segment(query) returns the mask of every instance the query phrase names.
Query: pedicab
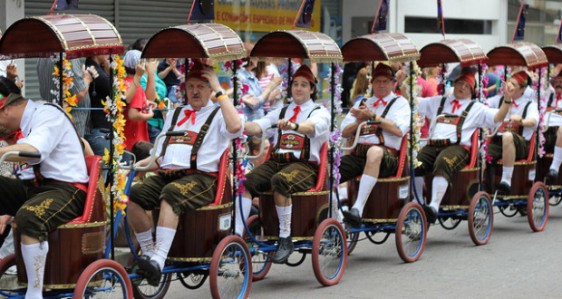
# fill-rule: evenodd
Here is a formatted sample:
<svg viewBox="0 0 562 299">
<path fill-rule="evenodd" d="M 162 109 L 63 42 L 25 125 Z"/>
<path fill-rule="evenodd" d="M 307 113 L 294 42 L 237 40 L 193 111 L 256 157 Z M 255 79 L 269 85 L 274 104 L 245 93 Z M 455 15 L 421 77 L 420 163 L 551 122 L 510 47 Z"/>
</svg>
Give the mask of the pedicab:
<svg viewBox="0 0 562 299">
<path fill-rule="evenodd" d="M 395 242 L 400 257 L 406 262 L 414 262 L 420 258 L 425 247 L 427 230 L 426 219 L 422 206 L 418 202 L 410 201 L 410 179 L 408 163 L 408 144 L 409 136 L 413 136 L 413 125 L 409 134 L 403 136 L 398 156 L 399 165 L 395 174 L 389 177 L 379 178 L 371 193 L 365 206 L 360 228 L 348 228 L 349 253 L 353 250 L 359 240 L 359 236 L 362 231 L 372 243 L 379 244 L 385 243 L 391 233 L 395 233 Z M 342 48 L 342 53 L 346 62 L 357 61 L 387 61 L 391 63 L 410 62 L 413 70 L 413 61 L 419 59 L 420 54 L 413 43 L 401 33 L 375 33 L 358 37 L 350 40 Z M 376 126 L 377 122 L 369 121 L 358 125 L 352 145 L 341 149 L 349 152 L 354 150 L 363 131 Z M 358 192 L 361 175 L 348 182 L 348 205 L 352 207 Z M 383 236 L 381 240 L 374 237 L 379 233 Z M 413 123 L 413 113 L 409 122 Z"/>
<path fill-rule="evenodd" d="M 103 252 L 106 242 L 107 219 L 105 202 L 102 195 L 103 181 L 101 174 L 101 156 L 85 156 L 90 179 L 87 186 L 87 194 L 83 214 L 66 224 L 60 226 L 48 236 L 49 251 L 47 257 L 44 278 L 44 298 L 71 297 L 75 298 L 94 297 L 110 293 L 123 298 L 132 298 L 132 288 L 125 269 L 113 260 L 103 259 Z M 0 40 L 0 52 L 6 58 L 48 58 L 58 54 L 59 67 L 62 71 L 63 60 L 89 56 L 124 53 L 124 47 L 120 36 L 112 24 L 105 19 L 95 15 L 68 15 L 62 14 L 31 17 L 19 20 L 10 26 Z M 20 297 L 24 294 L 27 283 L 26 271 L 22 259 L 20 246 L 15 246 L 15 255 L 7 257 L 0 262 L 0 272 L 4 273 L 14 263 L 17 267 L 17 281 L 10 281 L 8 286 L 3 286 L 0 295 L 7 297 Z M 14 228 L 15 244 L 19 244 L 21 238 L 15 223 Z M 59 95 L 63 94 L 63 74 L 61 70 Z M 59 105 L 63 106 L 62 98 L 59 96 Z"/>
<path fill-rule="evenodd" d="M 332 199 L 329 187 L 331 184 L 327 177 L 329 153 L 328 142 L 321 147 L 320 156 L 319 172 L 316 185 L 305 192 L 299 192 L 291 195 L 293 208 L 291 227 L 291 233 L 295 251 L 293 255 L 302 254 L 296 262 L 288 261 L 285 265 L 292 266 L 297 266 L 303 263 L 307 254 L 311 254 L 312 264 L 316 278 L 322 285 L 327 286 L 337 284 L 343 276 L 347 262 L 346 234 L 342 226 L 332 215 Z M 334 105 L 336 83 L 335 79 L 336 63 L 342 60 L 340 49 L 330 37 L 322 33 L 299 30 L 285 30 L 268 33 L 257 41 L 250 55 L 251 57 L 266 58 L 288 58 L 288 70 L 291 70 L 292 58 L 308 59 L 312 62 L 325 63 L 331 63 L 331 80 L 332 132 L 334 127 L 333 121 L 335 116 Z M 254 280 L 263 279 L 269 270 L 272 262 L 269 256 L 278 249 L 277 243 L 279 230 L 278 219 L 272 193 L 268 191 L 259 197 L 260 208 L 259 217 L 250 218 L 246 228 L 248 242 L 253 259 Z M 288 71 L 289 81 L 292 73 Z M 259 235 L 251 233 L 259 231 Z"/>
<path fill-rule="evenodd" d="M 464 220 L 468 220 L 468 228 L 471 239 L 475 245 L 483 245 L 488 243 L 492 233 L 494 216 L 492 202 L 487 193 L 483 192 L 482 177 L 482 158 L 479 154 L 482 130 L 475 130 L 471 138 L 472 146 L 469 150 L 469 163 L 454 177 L 444 196 L 438 212 L 437 219 L 442 227 L 448 230 L 454 229 Z M 421 56 L 419 63 L 421 67 L 444 65 L 448 63 L 459 63 L 461 67 L 470 67 L 477 64 L 478 70 L 478 79 L 483 77 L 481 63 L 486 62 L 487 56 L 479 45 L 467 39 L 446 39 L 439 42 L 431 43 L 425 46 L 420 50 Z M 426 194 L 431 194 L 433 175 L 425 175 Z M 448 115 L 440 114 L 436 119 L 432 120 L 432 124 L 446 119 Z M 482 93 L 478 92 L 476 101 L 482 101 Z M 482 89 L 481 80 L 478 80 L 478 90 Z M 433 130 L 431 130 L 428 139 L 432 137 Z M 423 194 L 423 190 L 418 190 L 419 194 Z"/>
<path fill-rule="evenodd" d="M 486 177 L 488 194 L 493 194 L 493 205 L 498 207 L 501 213 L 508 217 L 513 217 L 519 212 L 527 217 L 531 229 L 536 232 L 543 230 L 547 224 L 549 212 L 549 197 L 548 190 L 541 177 L 537 176 L 537 160 L 538 152 L 540 123 L 530 140 L 529 153 L 525 159 L 515 161 L 512 181 L 511 194 L 498 194 L 495 186 L 500 183 L 502 172 L 502 159 L 494 165 L 487 164 Z M 497 47 L 488 52 L 488 65 L 523 66 L 530 70 L 537 69 L 539 78 L 542 74 L 542 68 L 548 65 L 547 57 L 540 47 L 534 44 L 525 42 L 518 42 Z M 539 111 L 541 111 L 541 82 L 540 78 L 536 93 Z M 509 123 L 505 123 L 500 127 L 509 127 Z M 487 142 L 491 141 L 490 137 Z"/>
<path fill-rule="evenodd" d="M 143 276 L 136 273 L 138 253 L 131 240 L 131 235 L 126 228 L 127 239 L 133 256 L 133 262 L 129 275 L 132 282 L 135 298 L 164 298 L 174 275 L 186 288 L 197 289 L 209 278 L 212 298 L 247 298 L 251 289 L 252 271 L 249 252 L 243 239 L 231 233 L 231 225 L 232 213 L 235 206 L 232 200 L 231 176 L 228 167 L 230 155 L 229 150 L 225 150 L 220 159 L 215 200 L 210 204 L 193 211 L 189 210 L 180 216 L 179 223 L 165 266 L 162 270 L 162 277 L 158 286 L 151 286 Z M 186 57 L 194 59 L 209 59 L 213 62 L 224 62 L 246 57 L 246 51 L 238 35 L 231 29 L 221 24 L 209 24 L 180 25 L 164 29 L 153 35 L 148 41 L 142 53 L 142 58 L 186 58 L 186 66 L 189 65 Z M 186 135 L 186 131 L 171 131 L 161 133 L 157 138 L 155 146 L 164 138 Z M 155 159 L 156 148 L 153 148 L 150 166 L 133 168 L 129 176 L 128 183 L 130 183 L 136 172 L 148 169 Z M 154 210 L 153 215 L 157 223 L 158 210 Z M 174 41 L 174 47 L 170 47 L 170 40 Z M 122 215 L 118 215 L 118 223 Z"/>
<path fill-rule="evenodd" d="M 562 201 L 562 177 L 558 176 L 556 179 L 550 178 L 546 179 L 553 157 L 553 149 L 545 148 L 546 154 L 538 160 L 538 178 L 544 179 L 549 192 L 549 204 L 552 206 L 558 206 Z M 556 94 L 554 91 L 547 100 L 544 121 L 544 126 L 543 133 L 556 135 L 557 130 L 561 124 L 561 109 L 551 105 L 555 98 Z M 562 44 L 559 43 L 543 47 L 541 47 L 547 57 L 549 63 L 547 71 L 547 74 L 550 74 L 550 64 L 554 65 L 562 63 Z"/>
</svg>

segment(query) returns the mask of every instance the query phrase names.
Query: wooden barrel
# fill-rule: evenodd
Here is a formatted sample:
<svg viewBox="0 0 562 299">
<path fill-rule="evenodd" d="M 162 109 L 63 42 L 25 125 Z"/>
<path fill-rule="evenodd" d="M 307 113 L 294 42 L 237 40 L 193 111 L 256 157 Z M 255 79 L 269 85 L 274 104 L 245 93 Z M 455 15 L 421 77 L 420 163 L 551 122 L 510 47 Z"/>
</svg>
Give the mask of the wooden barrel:
<svg viewBox="0 0 562 299">
<path fill-rule="evenodd" d="M 103 257 L 106 240 L 105 241 L 106 222 L 96 222 L 98 223 L 74 224 L 67 224 L 50 233 L 48 237 L 49 250 L 46 263 L 44 281 L 44 288 L 49 289 L 66 289 L 75 287 L 77 281 L 80 275 L 88 265 Z M 20 247 L 21 236 L 14 227 L 15 239 L 16 259 L 18 280 L 20 284 L 27 285 L 27 277 Z"/>
<path fill-rule="evenodd" d="M 379 223 L 390 222 L 396 222 L 401 209 L 409 199 L 409 175 L 408 177 L 392 178 L 383 178 L 378 180 L 371 193 L 365 206 L 362 217 L 362 221 L 369 222 Z M 349 207 L 351 208 L 355 202 L 357 197 L 359 187 L 360 177 L 351 180 L 348 185 L 348 193 Z"/>
<path fill-rule="evenodd" d="M 547 154 L 538 160 L 537 173 L 537 179 L 543 181 L 544 181 L 548 184 L 549 188 L 553 188 L 558 189 L 562 188 L 562 175 L 559 175 L 557 179 L 555 180 L 545 179 L 549 171 L 550 166 L 552 162 L 553 154 L 551 153 L 547 153 Z"/>
<path fill-rule="evenodd" d="M 293 240 L 311 240 L 319 223 L 323 220 L 322 218 L 329 206 L 329 191 L 320 191 L 316 192 L 303 192 L 292 194 L 292 208 L 291 235 Z M 264 235 L 269 239 L 278 239 L 279 231 L 279 222 L 272 193 L 263 193 L 260 197 L 260 216 L 264 230 Z"/>
<path fill-rule="evenodd" d="M 465 168 L 453 177 L 451 184 L 447 189 L 442 201 L 440 208 L 445 209 L 453 209 L 464 208 L 468 209 L 473 195 L 478 191 L 478 182 L 479 184 L 478 174 L 479 168 Z M 431 201 L 433 175 L 425 175 L 425 184 L 427 192 L 428 203 L 430 199 Z"/>
<path fill-rule="evenodd" d="M 179 217 L 179 221 L 176 233 L 168 256 L 168 260 L 182 262 L 210 262 L 214 250 L 222 238 L 226 237 L 231 232 L 232 212 L 232 195 L 229 181 L 226 180 L 220 204 L 216 205 L 210 205 L 194 210 L 187 211 Z M 159 209 L 153 210 L 153 217 L 156 228 L 158 220 Z"/>
<path fill-rule="evenodd" d="M 535 179 L 536 173 L 536 161 L 526 162 L 515 162 L 513 174 L 511 182 L 511 194 L 507 196 L 498 195 L 499 198 L 527 198 L 527 197 Z M 492 193 L 490 186 L 497 186 L 500 182 L 502 175 L 502 164 L 498 163 L 494 168 L 494 180 L 492 184 L 486 184 L 488 188 L 488 193 Z M 485 180 L 490 176 L 485 175 Z"/>
</svg>

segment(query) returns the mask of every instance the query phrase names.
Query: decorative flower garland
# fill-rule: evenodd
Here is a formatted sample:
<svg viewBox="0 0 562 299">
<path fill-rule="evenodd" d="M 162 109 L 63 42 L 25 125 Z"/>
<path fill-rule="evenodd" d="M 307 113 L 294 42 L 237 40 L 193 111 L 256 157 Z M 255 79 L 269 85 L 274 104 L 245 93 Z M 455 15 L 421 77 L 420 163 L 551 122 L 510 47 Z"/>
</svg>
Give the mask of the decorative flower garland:
<svg viewBox="0 0 562 299">
<path fill-rule="evenodd" d="M 416 105 L 414 99 L 418 97 L 421 92 L 418 87 L 417 82 L 418 76 L 422 75 L 421 74 L 421 70 L 415 61 L 411 62 L 405 62 L 405 70 L 409 70 L 412 69 L 413 71 L 407 75 L 402 84 L 402 89 L 406 88 L 410 93 L 410 86 L 413 86 L 413 95 L 410 96 L 411 101 L 414 101 L 412 106 L 412 112 L 414 119 L 414 127 L 412 128 L 413 134 L 412 138 L 409 139 L 409 148 L 412 148 L 411 164 L 414 168 L 419 166 L 422 164 L 417 159 L 417 155 L 421 148 L 420 140 L 421 138 L 421 129 L 424 124 L 424 119 L 418 114 Z M 412 68 L 409 67 L 412 63 Z"/>
<path fill-rule="evenodd" d="M 235 167 L 234 186 L 237 186 L 237 194 L 241 196 L 245 190 L 243 183 L 246 179 L 246 163 L 240 158 L 246 156 L 246 151 L 244 145 L 247 141 L 246 135 L 244 135 L 240 138 L 235 138 L 235 149 L 238 159 L 236 160 Z M 242 61 L 238 60 L 236 65 L 238 69 L 234 70 L 234 63 L 229 61 L 224 63 L 224 67 L 226 71 L 236 72 L 236 96 L 239 102 L 236 108 L 239 114 L 243 114 L 243 109 L 245 105 L 241 100 L 243 95 L 248 92 L 249 86 L 242 83 L 240 71 L 241 71 L 243 67 Z M 234 85 L 234 76 L 231 79 L 231 84 Z"/>
<path fill-rule="evenodd" d="M 62 72 L 63 92 L 63 99 L 62 103 L 63 107 L 72 120 L 72 116 L 70 113 L 73 107 L 77 107 L 78 100 L 77 96 L 72 94 L 70 91 L 74 86 L 74 82 L 72 68 L 72 64 L 69 60 L 65 59 L 65 56 L 63 52 L 63 68 Z M 51 91 L 51 94 L 55 96 L 52 100 L 53 103 L 58 104 L 56 99 L 60 99 L 60 78 L 61 74 L 58 65 L 60 57 L 57 57 L 60 55 L 56 55 L 50 58 L 54 63 L 54 69 L 52 75 L 53 75 L 52 79 L 56 89 Z"/>
<path fill-rule="evenodd" d="M 486 64 L 482 63 L 480 65 L 480 71 L 481 69 L 479 81 L 480 79 L 480 85 L 479 83 L 480 88 L 478 97 L 479 101 L 483 103 L 487 102 L 486 99 L 488 94 L 489 93 L 485 90 L 488 82 L 488 79 L 486 75 L 487 71 L 488 68 Z"/>
<path fill-rule="evenodd" d="M 540 92 L 541 96 L 539 100 L 540 100 L 539 121 L 538 127 L 539 131 L 539 144 L 538 153 L 539 157 L 543 157 L 545 155 L 545 151 L 544 146 L 546 139 L 545 139 L 543 131 L 545 127 L 545 115 L 547 103 L 547 94 L 549 87 L 548 77 L 549 75 L 546 66 L 540 69 L 541 76 L 540 76 L 537 88 L 536 89 L 538 93 L 540 87 Z"/>
<path fill-rule="evenodd" d="M 126 74 L 125 69 L 123 65 L 123 61 L 119 55 L 114 55 L 111 66 L 113 74 L 113 89 L 114 101 L 108 96 L 105 101 L 102 101 L 106 115 L 108 121 L 114 125 L 112 129 L 114 150 L 112 158 L 106 148 L 103 160 L 108 165 L 114 166 L 111 170 L 114 174 L 113 184 L 107 187 L 108 191 L 113 193 L 115 211 L 119 211 L 124 212 L 128 202 L 128 197 L 124 191 L 127 179 L 126 171 L 120 168 L 119 163 L 124 153 L 126 147 L 124 143 L 125 139 L 124 133 L 125 121 L 123 110 L 126 105 L 125 101 L 127 88 L 124 81 Z"/>
<path fill-rule="evenodd" d="M 335 149 L 333 152 L 333 163 L 332 176 L 334 181 L 332 186 L 338 188 L 341 179 L 341 175 L 339 169 L 340 168 L 342 155 L 343 153 L 341 149 L 343 142 L 341 131 L 339 128 L 335 127 L 330 136 L 330 146 Z M 334 82 L 337 84 L 333 87 L 331 83 L 332 73 L 332 69 L 330 66 L 330 70 L 327 79 L 325 79 L 329 81 L 327 90 L 331 94 L 333 91 L 335 96 L 334 103 L 334 107 L 331 107 L 331 109 L 335 109 L 337 115 L 342 115 L 342 99 L 341 101 L 342 90 L 340 78 L 343 73 L 341 66 L 336 62 L 335 65 Z M 324 106 L 328 107 L 327 102 Z"/>
</svg>

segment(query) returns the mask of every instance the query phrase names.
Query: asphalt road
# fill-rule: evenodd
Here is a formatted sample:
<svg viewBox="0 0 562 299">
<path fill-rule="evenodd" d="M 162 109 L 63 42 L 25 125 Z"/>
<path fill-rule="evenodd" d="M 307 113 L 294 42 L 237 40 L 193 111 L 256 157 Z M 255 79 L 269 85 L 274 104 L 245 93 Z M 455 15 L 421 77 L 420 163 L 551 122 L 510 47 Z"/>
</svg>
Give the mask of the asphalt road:
<svg viewBox="0 0 562 299">
<path fill-rule="evenodd" d="M 526 217 L 507 218 L 496 212 L 493 234 L 489 243 L 483 246 L 474 246 L 470 238 L 465 220 L 455 230 L 447 231 L 438 226 L 432 226 L 429 231 L 427 244 L 421 259 L 415 263 L 405 264 L 398 256 L 392 235 L 385 244 L 375 245 L 366 240 L 360 242 L 354 252 L 350 255 L 344 277 L 339 284 L 331 287 L 323 287 L 316 281 L 309 256 L 303 264 L 293 268 L 283 265 L 274 265 L 265 279 L 252 285 L 251 298 L 453 298 L 562 298 L 562 222 L 562 206 L 551 207 L 549 222 L 544 232 L 533 233 L 528 224 Z M 200 289 L 193 291 L 184 288 L 179 282 L 174 281 L 166 298 L 210 298 L 208 281 Z"/>
</svg>

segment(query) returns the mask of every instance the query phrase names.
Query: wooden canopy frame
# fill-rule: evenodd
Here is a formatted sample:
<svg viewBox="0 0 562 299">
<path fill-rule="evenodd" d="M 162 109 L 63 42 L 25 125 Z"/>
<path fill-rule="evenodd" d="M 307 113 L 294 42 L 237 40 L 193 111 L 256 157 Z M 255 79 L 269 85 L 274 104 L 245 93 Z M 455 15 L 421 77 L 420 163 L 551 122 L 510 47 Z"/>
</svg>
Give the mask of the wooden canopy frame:
<svg viewBox="0 0 562 299">
<path fill-rule="evenodd" d="M 300 30 L 281 30 L 269 33 L 262 37 L 256 44 L 251 52 L 250 56 L 263 58 L 267 57 L 288 58 L 286 57 L 308 59 L 312 62 L 322 63 L 341 62 L 344 60 L 340 49 L 333 39 L 323 33 Z"/>
<path fill-rule="evenodd" d="M 19 58 L 46 58 L 55 53 L 66 53 L 66 59 L 109 54 L 122 54 L 125 50 L 121 37 L 113 25 L 104 18 L 96 15 L 86 14 L 58 14 L 56 15 L 37 16 L 22 19 L 17 21 L 8 28 L 0 40 L 0 54 L 12 59 Z"/>
<path fill-rule="evenodd" d="M 525 66 L 530 69 L 542 67 L 548 65 L 547 56 L 543 50 L 535 44 L 526 42 L 519 42 L 497 47 L 491 50 L 487 55 L 489 59 L 487 64 L 491 66 L 496 65 L 502 65 Z"/>
<path fill-rule="evenodd" d="M 402 62 L 416 60 L 420 59 L 420 54 L 413 42 L 404 35 L 400 33 L 373 33 L 355 38 L 345 43 L 341 50 L 345 62 L 354 61 L 388 61 L 392 63 L 397 62 Z"/>
<path fill-rule="evenodd" d="M 543 52 L 544 52 L 547 57 L 548 62 L 552 64 L 557 64 L 562 63 L 562 44 L 553 44 L 555 45 L 551 45 L 542 47 Z"/>
<path fill-rule="evenodd" d="M 142 53 L 142 58 L 209 58 L 216 62 L 221 62 L 234 60 L 246 57 L 247 55 L 243 42 L 237 34 L 231 29 L 224 25 L 216 23 L 207 23 L 205 24 L 195 24 L 181 25 L 164 29 L 153 35 L 148 41 Z"/>
<path fill-rule="evenodd" d="M 448 40 L 444 40 L 426 45 L 420 51 L 421 56 L 417 63 L 422 67 L 436 66 L 445 63 L 459 63 L 462 65 L 469 65 L 482 63 L 487 61 L 488 57 L 480 46 L 471 40 L 465 39 L 461 39 L 455 40 L 452 39 Z"/>
</svg>

